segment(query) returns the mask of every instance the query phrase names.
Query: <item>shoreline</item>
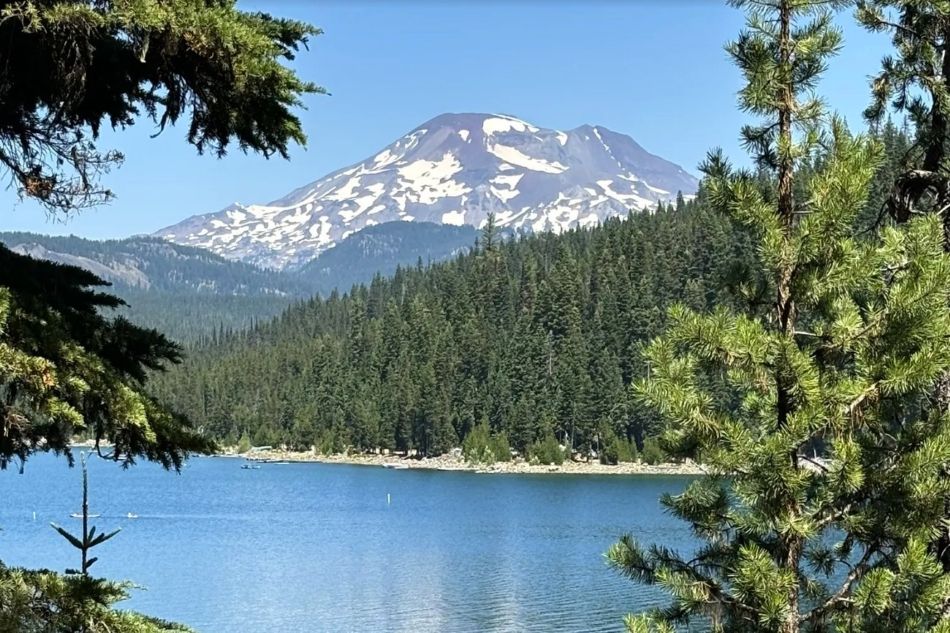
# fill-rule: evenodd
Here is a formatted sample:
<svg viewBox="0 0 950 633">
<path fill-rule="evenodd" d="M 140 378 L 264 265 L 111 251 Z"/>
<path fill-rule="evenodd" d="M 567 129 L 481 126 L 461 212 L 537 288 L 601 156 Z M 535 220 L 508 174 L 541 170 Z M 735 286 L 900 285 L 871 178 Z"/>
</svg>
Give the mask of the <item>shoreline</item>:
<svg viewBox="0 0 950 633">
<path fill-rule="evenodd" d="M 431 458 L 408 458 L 396 455 L 319 455 L 309 451 L 299 452 L 271 450 L 267 451 L 254 451 L 241 454 L 231 451 L 218 452 L 215 457 L 241 458 L 251 462 L 279 462 L 337 464 L 380 467 L 399 470 L 414 469 L 459 472 L 471 472 L 481 474 L 562 474 L 585 475 L 679 475 L 700 476 L 708 473 L 701 465 L 692 462 L 649 465 L 637 462 L 633 463 L 626 462 L 615 465 L 605 465 L 598 462 L 575 462 L 567 460 L 561 465 L 551 465 L 531 464 L 523 461 L 497 462 L 491 465 L 467 463 L 463 458 L 447 455 Z"/>
</svg>

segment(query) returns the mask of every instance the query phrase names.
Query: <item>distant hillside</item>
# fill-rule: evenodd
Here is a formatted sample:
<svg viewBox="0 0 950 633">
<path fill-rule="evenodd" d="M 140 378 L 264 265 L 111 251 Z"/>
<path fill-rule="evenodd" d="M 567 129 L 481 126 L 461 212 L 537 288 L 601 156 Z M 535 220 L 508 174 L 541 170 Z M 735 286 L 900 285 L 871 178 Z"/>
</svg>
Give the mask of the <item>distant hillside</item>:
<svg viewBox="0 0 950 633">
<path fill-rule="evenodd" d="M 295 277 L 228 260 L 202 249 L 177 245 L 152 237 L 136 237 L 120 240 L 97 241 L 74 237 L 45 236 L 31 233 L 0 233 L 0 241 L 16 252 L 34 257 L 82 267 L 111 283 L 113 292 L 130 305 L 122 310 L 132 320 L 142 325 L 155 328 L 180 341 L 189 341 L 220 329 L 240 329 L 277 315 L 297 299 L 311 294 L 307 285 Z"/>
<path fill-rule="evenodd" d="M 0 233 L 0 241 L 16 252 L 87 269 L 114 285 L 112 291 L 129 303 L 124 313 L 139 324 L 157 329 L 182 342 L 189 342 L 224 331 L 240 329 L 273 318 L 294 302 L 315 295 L 329 295 L 334 289 L 349 290 L 354 284 L 367 283 L 377 274 L 390 275 L 400 266 L 414 266 L 420 259 L 426 263 L 444 260 L 472 246 L 478 232 L 473 228 L 421 223 L 391 222 L 355 233 L 296 273 L 262 269 L 246 263 L 229 260 L 201 248 L 178 245 L 155 237 L 133 237 L 128 239 L 100 241 L 71 236 L 66 237 L 14 232 Z"/>
<path fill-rule="evenodd" d="M 369 227 L 352 235 L 302 267 L 297 276 L 314 285 L 319 294 L 325 294 L 334 288 L 347 289 L 356 284 L 366 282 L 378 273 L 386 277 L 395 272 L 398 266 L 412 265 L 420 260 L 424 263 L 441 261 L 467 251 L 474 245 L 478 232 L 474 227 L 443 225 L 431 223 L 392 222 Z"/>
<path fill-rule="evenodd" d="M 157 238 L 145 236 L 116 240 L 90 240 L 75 236 L 47 236 L 33 233 L 5 232 L 0 234 L 0 241 L 16 252 L 39 258 L 83 267 L 112 283 L 118 289 L 136 289 L 171 292 L 190 291 L 207 294 L 252 295 L 299 295 L 308 289 L 294 277 L 229 260 L 203 249 L 179 245 Z"/>
</svg>

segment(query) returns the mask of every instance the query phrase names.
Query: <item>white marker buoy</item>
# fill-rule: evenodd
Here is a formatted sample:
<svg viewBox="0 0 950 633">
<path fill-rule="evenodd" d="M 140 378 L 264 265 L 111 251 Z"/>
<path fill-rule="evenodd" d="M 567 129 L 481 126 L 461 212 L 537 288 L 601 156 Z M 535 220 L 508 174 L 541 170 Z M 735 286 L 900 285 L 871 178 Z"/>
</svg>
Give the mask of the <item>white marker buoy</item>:
<svg viewBox="0 0 950 633">
<path fill-rule="evenodd" d="M 31 514 L 33 514 L 33 521 L 36 521 L 36 513 L 35 511 Z"/>
<path fill-rule="evenodd" d="M 387 493 L 387 505 L 391 505 L 391 494 L 389 493 Z"/>
</svg>

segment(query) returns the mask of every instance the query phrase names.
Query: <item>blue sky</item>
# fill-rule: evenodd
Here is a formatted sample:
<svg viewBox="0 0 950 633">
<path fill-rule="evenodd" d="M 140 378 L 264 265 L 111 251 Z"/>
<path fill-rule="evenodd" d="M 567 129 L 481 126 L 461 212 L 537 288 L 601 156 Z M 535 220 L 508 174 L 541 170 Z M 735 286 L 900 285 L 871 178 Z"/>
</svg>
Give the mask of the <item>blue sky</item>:
<svg viewBox="0 0 950 633">
<path fill-rule="evenodd" d="M 648 150 L 680 164 L 693 173 L 708 149 L 719 145 L 737 160 L 744 156 L 737 140 L 739 127 L 750 119 L 734 105 L 741 78 L 722 48 L 742 28 L 743 14 L 717 0 L 642 0 L 594 2 L 440 2 L 430 1 L 308 2 L 302 1 L 241 2 L 242 7 L 309 21 L 325 30 L 294 64 L 304 77 L 326 87 L 333 96 L 310 96 L 301 115 L 310 140 L 307 149 L 294 148 L 290 162 L 234 152 L 222 160 L 198 155 L 184 140 L 184 129 L 171 128 L 152 140 L 153 127 L 146 121 L 126 131 L 103 135 L 102 144 L 125 152 L 126 164 L 105 178 L 118 197 L 109 206 L 85 211 L 67 221 L 51 221 L 40 208 L 29 202 L 18 203 L 14 190 L 0 190 L 0 229 L 111 238 L 152 232 L 191 215 L 216 211 L 232 202 L 265 203 L 337 169 L 366 158 L 415 127 L 442 112 L 491 112 L 512 114 L 543 127 L 569 129 L 585 123 L 598 124 L 633 137 Z M 846 48 L 833 62 L 820 91 L 854 128 L 862 124 L 860 114 L 868 101 L 867 79 L 888 47 L 886 35 L 864 33 L 847 14 L 841 16 Z"/>
</svg>

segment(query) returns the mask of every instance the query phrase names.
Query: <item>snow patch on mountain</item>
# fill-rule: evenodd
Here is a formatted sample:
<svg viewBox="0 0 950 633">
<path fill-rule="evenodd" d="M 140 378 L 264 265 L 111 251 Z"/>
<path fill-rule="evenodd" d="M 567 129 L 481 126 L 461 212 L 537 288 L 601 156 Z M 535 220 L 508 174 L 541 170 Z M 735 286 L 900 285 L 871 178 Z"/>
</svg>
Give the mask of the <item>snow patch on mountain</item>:
<svg viewBox="0 0 950 633">
<path fill-rule="evenodd" d="M 556 162 L 549 162 L 542 159 L 533 158 L 523 153 L 516 148 L 497 144 L 490 144 L 487 146 L 488 152 L 516 167 L 522 167 L 530 170 L 556 174 L 567 170 L 566 166 Z"/>
<path fill-rule="evenodd" d="M 528 132 L 536 133 L 539 129 L 521 120 L 511 117 L 497 116 L 488 118 L 483 121 L 482 128 L 484 134 L 488 136 L 508 132 L 513 130 L 521 133 Z"/>
</svg>

